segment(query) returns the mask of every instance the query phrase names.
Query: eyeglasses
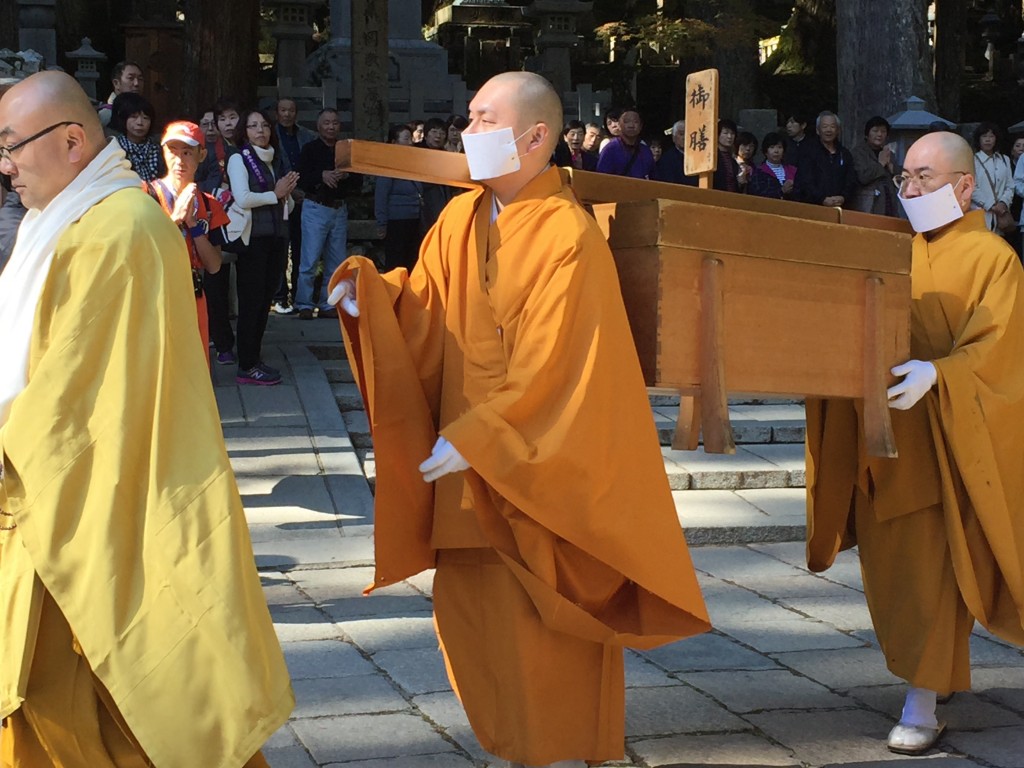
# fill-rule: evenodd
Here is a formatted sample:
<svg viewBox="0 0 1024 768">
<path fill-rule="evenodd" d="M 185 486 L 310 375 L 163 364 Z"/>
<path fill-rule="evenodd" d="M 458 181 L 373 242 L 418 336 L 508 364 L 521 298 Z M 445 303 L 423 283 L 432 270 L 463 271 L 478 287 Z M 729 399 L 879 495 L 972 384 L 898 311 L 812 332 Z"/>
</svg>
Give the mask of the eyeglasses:
<svg viewBox="0 0 1024 768">
<path fill-rule="evenodd" d="M 198 124 L 202 127 L 212 127 L 216 125 L 215 120 L 203 120 Z"/>
<path fill-rule="evenodd" d="M 6 160 L 13 163 L 13 153 L 36 140 L 61 127 L 71 125 L 82 127 L 82 124 L 74 121 L 63 121 L 52 125 L 27 138 L 20 142 L 11 146 L 0 146 L 0 161 Z"/>
<path fill-rule="evenodd" d="M 918 175 L 908 174 L 900 174 L 893 177 L 892 180 L 897 189 L 902 193 L 910 183 L 914 183 L 920 188 L 930 188 L 937 177 L 957 174 L 964 175 L 968 172 L 958 171 L 953 171 L 949 172 L 934 172 L 930 173 L 926 172 Z"/>
<path fill-rule="evenodd" d="M 271 127 L 269 123 L 264 122 L 262 123 L 250 123 L 246 125 L 246 128 L 250 130 L 269 130 Z"/>
</svg>

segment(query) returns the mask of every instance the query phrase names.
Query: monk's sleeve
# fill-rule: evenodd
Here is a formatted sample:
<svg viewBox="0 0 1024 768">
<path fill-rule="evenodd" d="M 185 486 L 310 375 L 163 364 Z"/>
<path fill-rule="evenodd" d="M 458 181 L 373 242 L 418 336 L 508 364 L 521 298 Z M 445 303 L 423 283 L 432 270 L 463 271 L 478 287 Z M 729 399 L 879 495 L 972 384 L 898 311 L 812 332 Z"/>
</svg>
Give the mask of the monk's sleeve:
<svg viewBox="0 0 1024 768">
<path fill-rule="evenodd" d="M 559 227 L 531 233 L 526 242 L 549 251 L 542 256 L 524 250 L 521 265 L 528 275 L 522 299 L 500 322 L 505 343 L 506 377 L 489 394 L 441 430 L 472 466 L 466 477 L 473 494 L 475 510 L 488 539 L 524 585 L 547 624 L 578 636 L 644 648 L 706 630 L 709 626 L 671 494 L 643 380 L 624 309 L 611 254 L 599 231 L 578 220 L 576 233 L 559 221 Z"/>
<path fill-rule="evenodd" d="M 411 275 L 403 268 L 380 275 L 371 261 L 355 256 L 342 264 L 331 279 L 330 290 L 342 279 L 354 279 L 360 315 L 354 318 L 339 312 L 347 355 L 361 393 L 374 443 L 377 480 L 375 505 L 375 587 L 386 586 L 433 567 L 435 554 L 430 546 L 433 512 L 433 485 L 424 483 L 417 467 L 430 452 L 435 440 L 440 400 L 444 322 L 443 266 L 441 258 L 439 226 L 434 227 L 421 249 L 420 263 Z"/>
<path fill-rule="evenodd" d="M 1021 425 L 1024 421 L 1024 312 L 1024 275 L 1013 251 L 1001 248 L 986 269 L 976 269 L 973 286 L 965 286 L 960 300 L 967 306 L 967 319 L 962 330 L 956 334 L 952 350 L 947 356 L 933 361 L 937 372 L 936 392 L 927 397 L 934 432 L 941 434 L 979 514 L 986 518 L 988 510 L 999 510 L 998 516 L 1008 515 L 1007 503 L 1016 504 L 1024 490 L 1024 453 L 1020 451 Z"/>
</svg>

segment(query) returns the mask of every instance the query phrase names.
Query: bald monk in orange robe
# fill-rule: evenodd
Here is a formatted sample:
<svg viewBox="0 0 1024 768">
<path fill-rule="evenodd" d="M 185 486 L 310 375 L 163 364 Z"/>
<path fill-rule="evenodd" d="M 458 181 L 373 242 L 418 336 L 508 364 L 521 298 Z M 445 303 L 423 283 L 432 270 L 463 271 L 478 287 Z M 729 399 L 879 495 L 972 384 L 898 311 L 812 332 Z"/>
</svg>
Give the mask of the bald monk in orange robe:
<svg viewBox="0 0 1024 768">
<path fill-rule="evenodd" d="M 955 133 L 925 135 L 908 150 L 901 198 L 917 234 L 912 245 L 911 361 L 891 371 L 903 379 L 889 391 L 899 459 L 868 458 L 854 405 L 848 401 L 807 401 L 808 564 L 813 571 L 828 569 L 839 549 L 859 545 L 865 591 L 875 630 L 890 670 L 911 685 L 899 724 L 891 731 L 887 745 L 894 752 L 918 754 L 931 749 L 945 727 L 936 716 L 936 695 L 970 688 L 969 636 L 976 620 L 1001 638 L 1024 645 L 1024 516 L 1020 511 L 1024 490 L 1024 276 L 1015 253 L 1003 239 L 988 232 L 982 211 L 968 211 L 974 183 L 971 147 Z"/>
<path fill-rule="evenodd" d="M 486 82 L 470 105 L 470 124 L 463 136 L 471 172 L 486 187 L 454 198 L 426 238 L 413 273 L 397 269 L 381 277 L 366 259 L 351 258 L 333 275 L 331 301 L 340 304 L 346 343 L 366 404 L 374 439 L 376 467 L 376 587 L 436 566 L 433 596 L 436 623 L 452 684 L 484 749 L 519 766 L 574 766 L 622 758 L 624 751 L 624 647 L 649 648 L 708 630 L 708 619 L 673 503 L 611 256 L 604 238 L 549 161 L 562 124 L 560 100 L 546 80 L 517 71 Z"/>
</svg>

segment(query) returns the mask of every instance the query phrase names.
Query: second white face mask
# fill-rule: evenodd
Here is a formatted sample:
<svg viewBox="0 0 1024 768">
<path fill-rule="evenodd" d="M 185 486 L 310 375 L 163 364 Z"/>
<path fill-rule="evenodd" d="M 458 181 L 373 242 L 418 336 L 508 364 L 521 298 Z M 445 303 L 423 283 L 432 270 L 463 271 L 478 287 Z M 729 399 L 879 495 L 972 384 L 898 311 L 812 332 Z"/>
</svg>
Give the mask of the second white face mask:
<svg viewBox="0 0 1024 768">
<path fill-rule="evenodd" d="M 516 144 L 516 138 L 511 127 L 507 127 L 483 133 L 463 133 L 461 137 L 465 154 L 467 158 L 471 180 L 492 179 L 518 171 L 521 166 Z"/>
<path fill-rule="evenodd" d="M 915 232 L 924 233 L 937 229 L 963 217 L 964 213 L 954 193 L 954 187 L 948 183 L 938 190 L 912 198 L 906 198 L 899 194 L 900 201 Z"/>
</svg>

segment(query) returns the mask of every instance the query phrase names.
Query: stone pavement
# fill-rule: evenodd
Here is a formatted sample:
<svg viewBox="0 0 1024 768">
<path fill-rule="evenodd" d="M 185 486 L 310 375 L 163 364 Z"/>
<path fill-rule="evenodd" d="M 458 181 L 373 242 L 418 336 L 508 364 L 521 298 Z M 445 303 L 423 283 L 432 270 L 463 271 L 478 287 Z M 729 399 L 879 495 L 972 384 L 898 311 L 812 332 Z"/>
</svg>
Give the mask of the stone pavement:
<svg viewBox="0 0 1024 768">
<path fill-rule="evenodd" d="M 483 768 L 488 765 L 448 684 L 432 628 L 429 573 L 364 598 L 360 590 L 372 580 L 372 453 L 356 409 L 338 410 L 349 397 L 336 322 L 272 317 L 265 346 L 267 362 L 282 369 L 285 383 L 273 388 L 235 387 L 232 370 L 215 366 L 214 377 L 226 438 L 246 508 L 265 592 L 293 679 L 297 705 L 290 722 L 271 739 L 265 752 L 273 768 Z M 882 743 L 902 702 L 902 687 L 886 670 L 870 629 L 855 553 L 844 553 L 832 570 L 817 576 L 803 569 L 801 461 L 799 451 L 777 456 L 752 446 L 740 460 L 754 466 L 722 472 L 785 472 L 787 486 L 675 491 L 683 524 L 708 542 L 740 542 L 722 546 L 694 546 L 693 555 L 715 627 L 711 633 L 645 653 L 627 651 L 627 759 L 615 766 L 660 766 L 893 768 L 914 759 L 888 754 Z M 1024 658 L 1019 650 L 980 631 L 971 639 L 975 665 L 974 688 L 939 709 L 951 728 L 936 751 L 916 761 L 929 768 L 1024 768 Z M 720 457 L 666 452 L 666 461 L 695 477 L 714 477 Z"/>
</svg>

